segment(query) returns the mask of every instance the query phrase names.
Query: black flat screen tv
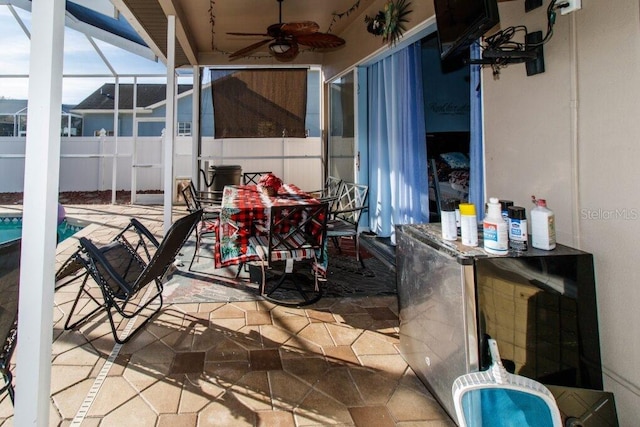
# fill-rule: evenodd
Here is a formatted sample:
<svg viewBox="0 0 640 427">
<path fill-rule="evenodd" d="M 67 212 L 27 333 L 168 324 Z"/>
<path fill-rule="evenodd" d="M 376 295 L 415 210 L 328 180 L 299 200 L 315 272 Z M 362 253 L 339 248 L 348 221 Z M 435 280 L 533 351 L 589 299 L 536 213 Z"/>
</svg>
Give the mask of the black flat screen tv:
<svg viewBox="0 0 640 427">
<path fill-rule="evenodd" d="M 469 46 L 499 22 L 497 0 L 434 0 L 435 13 L 441 58 L 443 61 L 467 54 Z"/>
</svg>

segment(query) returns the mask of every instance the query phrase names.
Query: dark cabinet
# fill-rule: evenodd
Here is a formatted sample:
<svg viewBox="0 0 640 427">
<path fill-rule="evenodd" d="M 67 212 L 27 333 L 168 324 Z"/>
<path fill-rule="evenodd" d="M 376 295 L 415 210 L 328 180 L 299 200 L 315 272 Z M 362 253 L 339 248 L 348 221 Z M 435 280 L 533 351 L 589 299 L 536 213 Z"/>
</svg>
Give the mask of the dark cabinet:
<svg viewBox="0 0 640 427">
<path fill-rule="evenodd" d="M 452 382 L 460 375 L 487 368 L 490 363 L 486 342 L 487 337 L 495 339 L 506 367 L 513 372 L 536 380 L 544 384 L 595 390 L 603 390 L 593 260 L 591 254 L 561 245 L 550 251 L 532 249 L 520 254 L 513 253 L 506 256 L 493 256 L 481 249 L 465 247 L 458 243 L 441 240 L 440 224 L 398 225 L 396 255 L 400 317 L 400 350 L 406 361 L 455 420 L 455 414 L 451 393 Z"/>
</svg>

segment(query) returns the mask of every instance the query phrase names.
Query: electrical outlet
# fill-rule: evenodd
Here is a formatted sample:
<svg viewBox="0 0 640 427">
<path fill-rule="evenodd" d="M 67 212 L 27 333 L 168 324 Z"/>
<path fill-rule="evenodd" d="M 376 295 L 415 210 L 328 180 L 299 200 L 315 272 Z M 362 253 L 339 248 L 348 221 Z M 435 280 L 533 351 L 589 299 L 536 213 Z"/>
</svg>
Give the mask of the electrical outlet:
<svg viewBox="0 0 640 427">
<path fill-rule="evenodd" d="M 564 0 L 562 1 L 568 3 L 568 6 L 564 7 L 560 9 L 562 15 L 564 15 L 580 9 L 581 9 L 581 0 Z"/>
</svg>

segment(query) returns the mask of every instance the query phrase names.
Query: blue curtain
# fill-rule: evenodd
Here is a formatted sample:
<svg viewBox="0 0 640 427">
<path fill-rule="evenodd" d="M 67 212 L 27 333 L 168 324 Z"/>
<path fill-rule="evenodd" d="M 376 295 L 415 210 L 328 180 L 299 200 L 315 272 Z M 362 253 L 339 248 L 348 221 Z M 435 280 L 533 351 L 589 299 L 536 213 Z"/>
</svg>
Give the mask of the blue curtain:
<svg viewBox="0 0 640 427">
<path fill-rule="evenodd" d="M 369 112 L 368 125 L 369 147 L 369 228 L 380 237 L 391 237 L 391 241 L 395 243 L 395 225 L 400 224 L 429 222 L 427 160 L 425 122 L 422 83 L 420 42 L 418 42 L 368 67 L 368 97 Z"/>
<path fill-rule="evenodd" d="M 469 202 L 475 204 L 479 219 L 484 211 L 484 178 L 483 137 L 482 104 L 481 79 L 481 65 L 471 65 L 470 74 L 470 167 L 469 190 Z M 472 44 L 470 54 L 472 59 L 479 59 L 481 55 L 479 42 Z"/>
</svg>

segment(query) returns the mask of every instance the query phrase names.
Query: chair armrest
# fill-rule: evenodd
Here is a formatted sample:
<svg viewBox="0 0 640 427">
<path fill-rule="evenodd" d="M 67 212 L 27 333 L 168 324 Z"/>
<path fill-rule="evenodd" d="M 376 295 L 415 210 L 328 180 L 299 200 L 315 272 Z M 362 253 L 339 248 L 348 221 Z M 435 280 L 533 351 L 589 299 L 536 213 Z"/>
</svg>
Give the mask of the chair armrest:
<svg viewBox="0 0 640 427">
<path fill-rule="evenodd" d="M 368 207 L 366 206 L 361 206 L 359 207 L 358 207 L 347 209 L 332 211 L 328 213 L 332 216 L 333 216 L 337 214 L 347 213 L 361 211 L 368 210 Z"/>
<path fill-rule="evenodd" d="M 335 196 L 317 197 L 317 199 L 321 202 L 325 202 L 329 204 L 330 205 L 334 202 L 338 200 L 339 197 L 336 194 Z"/>
<path fill-rule="evenodd" d="M 215 204 L 220 203 L 216 200 L 221 200 L 224 191 L 196 191 L 196 199 L 202 203 L 209 204 Z"/>
<path fill-rule="evenodd" d="M 130 221 L 130 226 L 134 227 L 137 232 L 145 237 L 157 248 L 160 244 L 153 234 L 141 223 L 137 220 L 137 219 L 133 218 Z"/>
</svg>

